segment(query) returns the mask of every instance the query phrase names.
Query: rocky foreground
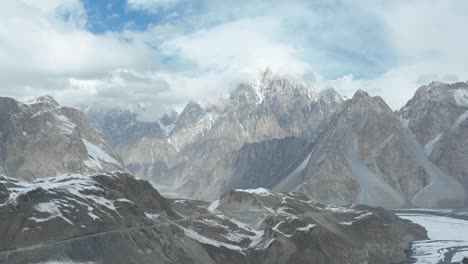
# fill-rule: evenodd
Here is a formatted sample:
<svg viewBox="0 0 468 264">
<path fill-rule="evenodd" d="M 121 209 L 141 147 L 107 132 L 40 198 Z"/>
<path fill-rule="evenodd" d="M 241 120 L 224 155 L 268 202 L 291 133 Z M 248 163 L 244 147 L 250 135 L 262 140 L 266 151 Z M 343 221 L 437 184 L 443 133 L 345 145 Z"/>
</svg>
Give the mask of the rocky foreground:
<svg viewBox="0 0 468 264">
<path fill-rule="evenodd" d="M 38 180 L 28 183 L 5 177 L 0 177 L 0 263 L 139 263 L 334 263 L 393 263 L 405 260 L 405 251 L 412 241 L 427 238 L 425 229 L 383 209 L 357 205 L 342 207 L 327 206 L 308 200 L 303 194 L 270 192 L 265 189 L 245 190 L 233 190 L 225 193 L 215 202 L 178 199 L 168 200 L 162 197 L 149 183 L 122 172 L 90 175 L 73 174 Z"/>
</svg>

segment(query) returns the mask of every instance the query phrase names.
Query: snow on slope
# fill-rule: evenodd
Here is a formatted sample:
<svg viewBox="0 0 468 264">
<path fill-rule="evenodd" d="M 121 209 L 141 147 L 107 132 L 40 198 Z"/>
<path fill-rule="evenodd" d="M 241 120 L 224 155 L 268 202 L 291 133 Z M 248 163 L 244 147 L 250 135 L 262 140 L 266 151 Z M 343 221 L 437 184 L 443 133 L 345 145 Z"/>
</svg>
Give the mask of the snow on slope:
<svg viewBox="0 0 468 264">
<path fill-rule="evenodd" d="M 44 202 L 39 203 L 33 207 L 32 215 L 29 219 L 36 222 L 44 222 L 49 221 L 55 218 L 60 218 L 70 225 L 74 224 L 72 219 L 63 214 L 65 212 L 70 213 L 74 211 L 77 206 L 87 208 L 88 216 L 94 220 L 100 218 L 98 215 L 109 215 L 110 210 L 118 214 L 113 200 L 104 197 L 97 194 L 105 192 L 90 175 L 74 174 L 63 174 L 65 175 L 49 178 L 37 179 L 31 182 L 18 181 L 11 178 L 0 176 L 0 182 L 6 186 L 10 192 L 8 197 L 3 204 L 4 206 L 16 205 L 21 197 L 25 196 L 34 191 L 40 191 L 49 192 L 54 194 L 67 193 L 67 196 L 57 197 Z"/>
<path fill-rule="evenodd" d="M 96 168 L 100 169 L 104 168 L 101 162 L 114 164 L 118 166 L 121 164 L 106 152 L 104 150 L 85 139 L 81 139 L 86 148 L 88 153 L 89 157 L 88 159 L 84 161 L 87 166 Z"/>
<path fill-rule="evenodd" d="M 468 107 L 468 90 L 460 89 L 455 89 L 457 90 L 453 90 L 453 95 L 455 102 L 458 106 L 467 107 Z"/>
</svg>

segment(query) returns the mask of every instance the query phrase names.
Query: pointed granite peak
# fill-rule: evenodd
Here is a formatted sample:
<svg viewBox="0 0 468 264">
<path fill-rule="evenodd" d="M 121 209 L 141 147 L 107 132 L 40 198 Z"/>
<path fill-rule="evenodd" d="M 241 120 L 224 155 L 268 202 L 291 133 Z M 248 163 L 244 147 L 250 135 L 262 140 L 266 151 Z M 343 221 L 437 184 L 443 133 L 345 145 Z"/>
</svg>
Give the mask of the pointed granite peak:
<svg viewBox="0 0 468 264">
<path fill-rule="evenodd" d="M 319 92 L 320 99 L 330 103 L 334 102 L 335 103 L 343 102 L 344 101 L 343 96 L 340 95 L 334 88 L 330 87 L 324 89 Z"/>
<path fill-rule="evenodd" d="M 261 78 L 262 82 L 266 82 L 272 79 L 273 74 L 270 68 L 268 66 L 262 74 L 261 73 Z"/>
<path fill-rule="evenodd" d="M 197 102 L 193 101 L 189 101 L 186 106 L 184 110 L 187 109 L 187 110 L 198 109 L 203 110 L 202 106 Z"/>
<path fill-rule="evenodd" d="M 365 91 L 361 89 L 357 90 L 352 99 L 353 101 L 358 100 L 362 98 L 370 98 L 369 94 Z"/>
<path fill-rule="evenodd" d="M 192 120 L 197 120 L 201 118 L 205 113 L 205 111 L 199 103 L 192 101 L 190 101 L 186 106 L 182 112 L 179 117 L 179 121 L 183 121 L 187 119 Z"/>
</svg>

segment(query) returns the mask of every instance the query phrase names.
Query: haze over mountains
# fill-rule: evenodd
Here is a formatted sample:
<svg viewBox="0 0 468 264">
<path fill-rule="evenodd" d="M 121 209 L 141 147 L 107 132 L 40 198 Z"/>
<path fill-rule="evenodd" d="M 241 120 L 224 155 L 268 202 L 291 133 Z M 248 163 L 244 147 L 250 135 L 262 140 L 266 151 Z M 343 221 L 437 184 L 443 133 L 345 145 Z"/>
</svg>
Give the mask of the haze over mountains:
<svg viewBox="0 0 468 264">
<path fill-rule="evenodd" d="M 420 87 L 412 99 L 399 111 L 393 111 L 382 98 L 372 96 L 363 91 L 358 91 L 352 98 L 346 99 L 331 88 L 320 91 L 315 91 L 311 85 L 274 76 L 268 69 L 256 82 L 243 84 L 231 93 L 230 97 L 204 106 L 191 101 L 179 115 L 172 111 L 154 123 L 139 122 L 135 114 L 129 111 L 113 109 L 106 112 L 94 112 L 89 108 L 87 114 L 92 124 L 111 140 L 115 148 L 123 159 L 126 169 L 137 176 L 164 187 L 163 192 L 194 198 L 215 199 L 222 193 L 232 188 L 256 188 L 261 187 L 282 191 L 299 191 L 318 201 L 336 204 L 362 203 L 390 208 L 411 207 L 450 207 L 467 206 L 468 170 L 466 162 L 468 158 L 467 136 L 468 83 L 445 84 L 436 82 Z"/>
</svg>

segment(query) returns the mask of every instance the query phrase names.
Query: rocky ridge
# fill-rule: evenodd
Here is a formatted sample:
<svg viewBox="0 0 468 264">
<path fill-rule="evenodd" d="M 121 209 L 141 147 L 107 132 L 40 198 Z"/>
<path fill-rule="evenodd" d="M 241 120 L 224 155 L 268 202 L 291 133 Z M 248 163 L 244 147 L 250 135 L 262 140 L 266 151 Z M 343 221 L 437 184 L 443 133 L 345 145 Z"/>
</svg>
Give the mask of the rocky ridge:
<svg viewBox="0 0 468 264">
<path fill-rule="evenodd" d="M 114 153 L 109 142 L 96 132 L 82 112 L 74 108 L 62 107 L 50 96 L 45 96 L 23 102 L 10 98 L 0 97 L 0 174 L 6 175 L 10 177 L 29 180 L 39 177 L 58 175 L 69 172 L 84 172 L 91 173 L 122 169 L 120 158 Z"/>
<path fill-rule="evenodd" d="M 329 263 L 390 263 L 405 260 L 404 251 L 412 240 L 426 238 L 424 229 L 382 209 L 377 209 L 366 206 L 354 206 L 343 207 L 327 206 L 308 200 L 304 195 L 295 193 L 273 193 L 264 189 L 246 190 L 233 190 L 223 194 L 219 200 L 212 203 L 202 201 L 178 199 L 169 201 L 163 198 L 148 182 L 136 179 L 126 173 L 114 172 L 105 174 L 87 175 L 74 174 L 38 180 L 28 183 L 5 177 L 0 178 L 0 234 L 0 262 L 13 263 L 45 263 L 65 260 L 72 263 L 282 263 L 312 262 Z"/>
<path fill-rule="evenodd" d="M 390 208 L 411 207 L 458 207 L 467 205 L 467 153 L 465 144 L 466 140 L 467 83 L 444 84 L 435 82 L 420 88 L 406 106 L 399 111 L 393 111 L 381 97 L 373 97 L 363 91 L 358 91 L 352 98 L 345 100 L 332 89 L 317 92 L 308 84 L 277 77 L 267 70 L 256 82 L 242 84 L 227 98 L 220 99 L 216 103 L 204 106 L 194 102 L 189 103 L 178 118 L 174 119 L 174 129 L 162 136 L 154 135 L 140 138 L 138 143 L 116 147 L 126 160 L 126 168 L 136 175 L 149 180 L 158 186 L 164 187 L 164 192 L 187 197 L 214 199 L 225 191 L 234 188 L 272 188 L 278 191 L 299 191 L 318 201 L 335 204 L 362 203 Z"/>
</svg>

